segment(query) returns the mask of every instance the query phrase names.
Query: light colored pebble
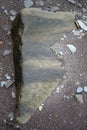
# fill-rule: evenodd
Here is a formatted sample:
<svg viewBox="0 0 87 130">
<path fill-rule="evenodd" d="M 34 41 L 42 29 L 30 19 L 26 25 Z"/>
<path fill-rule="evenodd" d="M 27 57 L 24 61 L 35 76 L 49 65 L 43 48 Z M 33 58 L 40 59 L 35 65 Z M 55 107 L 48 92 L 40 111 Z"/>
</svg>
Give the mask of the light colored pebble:
<svg viewBox="0 0 87 130">
<path fill-rule="evenodd" d="M 76 92 L 77 93 L 82 93 L 83 92 L 83 88 L 82 87 L 77 87 Z"/>
<path fill-rule="evenodd" d="M 87 92 L 87 86 L 84 86 L 84 92 Z"/>
</svg>

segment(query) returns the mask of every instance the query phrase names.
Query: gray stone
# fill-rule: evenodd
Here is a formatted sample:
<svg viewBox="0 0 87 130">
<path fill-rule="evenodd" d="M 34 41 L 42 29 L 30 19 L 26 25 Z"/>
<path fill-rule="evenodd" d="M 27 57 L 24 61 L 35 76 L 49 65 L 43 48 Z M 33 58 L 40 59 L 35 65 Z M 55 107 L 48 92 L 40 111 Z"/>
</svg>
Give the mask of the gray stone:
<svg viewBox="0 0 87 130">
<path fill-rule="evenodd" d="M 39 0 L 35 2 L 37 6 L 44 6 L 44 2 L 41 0 Z"/>
<path fill-rule="evenodd" d="M 86 92 L 87 94 L 87 86 L 84 86 L 84 92 Z"/>
<path fill-rule="evenodd" d="M 12 79 L 11 78 L 8 74 L 9 73 L 5 74 L 5 78 L 8 80 Z"/>
<path fill-rule="evenodd" d="M 87 12 L 87 9 L 83 8 L 82 7 L 82 12 L 85 13 Z"/>
<path fill-rule="evenodd" d="M 6 83 L 5 81 L 1 81 L 0 86 L 1 87 L 5 87 Z"/>
<path fill-rule="evenodd" d="M 5 50 L 3 54 L 3 56 L 5 56 L 11 53 L 13 51 L 9 50 Z"/>
<path fill-rule="evenodd" d="M 72 31 L 73 35 L 78 36 L 80 36 L 81 31 L 79 30 L 74 30 Z"/>
<path fill-rule="evenodd" d="M 8 15 L 8 12 L 5 8 L 4 13 L 4 14 Z"/>
<path fill-rule="evenodd" d="M 83 21 L 79 20 L 78 19 L 76 23 L 77 25 L 78 26 L 85 31 L 87 31 L 87 27 L 85 23 Z"/>
<path fill-rule="evenodd" d="M 10 14 L 14 16 L 18 13 L 16 11 L 12 9 L 11 11 L 10 9 Z"/>
<path fill-rule="evenodd" d="M 69 2 L 73 4 L 76 4 L 76 0 L 66 0 Z"/>
<path fill-rule="evenodd" d="M 14 91 L 12 91 L 12 98 L 16 98 L 16 95 Z"/>
<path fill-rule="evenodd" d="M 6 81 L 5 82 L 5 87 L 8 88 L 13 85 L 13 81 L 9 80 L 8 80 Z"/>
<path fill-rule="evenodd" d="M 10 121 L 13 121 L 14 119 L 14 113 L 12 112 L 8 114 L 8 117 Z"/>
<path fill-rule="evenodd" d="M 76 94 L 75 97 L 77 100 L 79 102 L 83 104 L 84 103 L 83 96 L 80 94 Z"/>
<path fill-rule="evenodd" d="M 24 6 L 27 8 L 31 7 L 33 5 L 33 1 L 31 0 L 24 0 Z"/>
<path fill-rule="evenodd" d="M 51 10 L 52 11 L 54 12 L 59 11 L 59 7 L 58 6 L 54 6 L 54 8 L 52 5 Z"/>
<path fill-rule="evenodd" d="M 10 16 L 10 21 L 14 21 L 15 17 L 16 16 Z"/>
<path fill-rule="evenodd" d="M 67 46 L 72 53 L 73 55 L 75 53 L 77 49 L 76 48 L 74 45 L 70 44 L 67 45 Z"/>
</svg>

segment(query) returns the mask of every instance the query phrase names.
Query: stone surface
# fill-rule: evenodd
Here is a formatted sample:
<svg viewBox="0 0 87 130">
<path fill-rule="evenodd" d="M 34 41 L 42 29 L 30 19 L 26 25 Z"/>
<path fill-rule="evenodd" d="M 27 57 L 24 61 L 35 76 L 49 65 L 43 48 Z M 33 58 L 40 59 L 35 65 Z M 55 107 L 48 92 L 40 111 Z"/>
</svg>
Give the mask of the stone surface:
<svg viewBox="0 0 87 130">
<path fill-rule="evenodd" d="M 14 48 L 15 61 L 14 63 L 17 70 L 19 69 L 19 73 L 16 73 L 19 75 L 15 75 L 20 78 L 21 78 L 23 84 L 21 92 L 21 97 L 19 102 L 19 106 L 20 116 L 16 118 L 19 122 L 23 123 L 27 122 L 38 107 L 50 96 L 52 92 L 56 87 L 59 82 L 63 76 L 64 71 L 62 69 L 60 62 L 56 59 L 55 55 L 55 51 L 52 47 L 56 40 L 57 41 L 60 36 L 66 32 L 70 31 L 74 29 L 74 25 L 73 20 L 74 14 L 67 12 L 66 13 L 62 12 L 54 13 L 52 12 L 42 11 L 39 9 L 32 8 L 30 9 L 25 9 L 21 11 L 22 17 L 22 21 L 24 25 L 24 32 L 22 37 L 22 49 L 21 54 L 22 52 L 22 57 L 23 62 L 21 67 L 18 66 L 17 61 L 17 56 L 15 52 L 19 49 L 18 48 Z M 19 74 L 20 72 L 22 66 L 22 76 Z M 16 45 L 21 44 L 20 42 L 20 38 L 19 37 L 19 41 Z M 13 30 L 13 34 L 15 30 L 15 28 L 14 27 Z M 13 41 L 15 46 L 15 38 Z M 20 65 L 20 58 L 18 61 Z M 16 83 L 16 85 L 19 84 L 20 83 Z"/>
</svg>

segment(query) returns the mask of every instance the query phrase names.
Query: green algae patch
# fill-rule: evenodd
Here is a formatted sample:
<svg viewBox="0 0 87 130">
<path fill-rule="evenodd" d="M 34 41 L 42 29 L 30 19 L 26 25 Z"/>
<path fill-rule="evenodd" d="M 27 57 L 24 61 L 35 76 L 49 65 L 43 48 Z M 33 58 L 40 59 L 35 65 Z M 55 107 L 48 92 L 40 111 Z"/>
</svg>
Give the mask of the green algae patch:
<svg viewBox="0 0 87 130">
<path fill-rule="evenodd" d="M 73 13 L 65 12 L 58 12 L 56 13 L 44 11 L 34 8 L 30 8 L 32 9 L 23 9 L 20 14 L 20 19 L 18 16 L 14 21 L 12 30 L 13 48 L 14 65 L 15 69 L 15 82 L 17 93 L 17 103 L 19 112 L 19 116 L 17 116 L 17 120 L 21 123 L 26 123 L 31 117 L 34 113 L 39 107 L 42 103 L 45 103 L 45 101 L 48 98 L 58 85 L 63 76 L 64 72 L 64 71 L 61 66 L 62 63 L 58 61 L 56 56 L 55 55 L 55 50 L 52 50 L 52 46 L 57 42 L 60 37 L 61 36 L 66 32 L 72 31 L 73 28 L 74 30 L 74 22 L 73 24 L 74 15 Z"/>
</svg>

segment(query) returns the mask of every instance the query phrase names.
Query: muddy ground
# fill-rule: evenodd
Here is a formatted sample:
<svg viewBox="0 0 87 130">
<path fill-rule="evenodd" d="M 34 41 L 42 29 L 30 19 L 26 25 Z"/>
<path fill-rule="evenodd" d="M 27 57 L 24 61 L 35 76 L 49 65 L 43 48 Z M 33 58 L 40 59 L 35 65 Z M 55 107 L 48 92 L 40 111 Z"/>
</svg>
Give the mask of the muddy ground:
<svg viewBox="0 0 87 130">
<path fill-rule="evenodd" d="M 9 122 L 9 113 L 13 112 L 14 111 L 15 103 L 15 98 L 13 98 L 12 93 L 13 92 L 14 93 L 15 92 L 14 77 L 13 57 L 12 53 L 12 43 L 10 31 L 11 31 L 11 24 L 12 22 L 10 20 L 10 10 L 13 9 L 18 12 L 23 8 L 24 8 L 24 5 L 23 0 L 14 0 L 16 1 L 8 0 L 1 0 L 0 3 L 0 22 L 1 20 L 0 29 L 0 81 L 4 81 L 6 78 L 5 76 L 7 72 L 9 74 L 13 83 L 9 88 L 0 88 L 0 130 L 13 130 L 18 129 L 14 126 L 17 126 L 17 121 Z M 53 129 L 60 130 L 85 130 L 87 129 L 87 103 L 86 98 L 87 100 L 87 95 L 85 94 L 84 93 L 85 105 L 80 105 L 78 104 L 75 108 L 78 112 L 78 113 L 74 113 L 73 110 L 74 109 L 71 105 L 71 101 L 67 101 L 63 104 L 62 104 L 58 101 L 56 104 L 56 100 L 58 100 L 58 99 L 57 95 L 50 97 L 51 101 L 54 101 L 52 102 L 48 101 L 47 104 L 50 104 L 48 105 L 46 105 L 44 110 L 40 113 L 37 112 L 33 117 L 27 124 L 23 125 L 21 125 L 19 124 L 21 130 L 55 130 Z M 44 2 L 44 6 L 40 8 L 42 8 L 48 10 L 52 7 L 50 6 L 55 6 L 58 4 L 60 4 L 59 11 L 74 11 L 80 14 L 78 15 L 81 16 L 84 12 L 85 14 L 87 13 L 85 9 L 87 9 L 87 1 L 85 0 L 78 0 L 79 5 L 74 5 L 70 3 L 65 0 L 56 0 L 52 1 L 48 0 L 46 0 L 42 2 Z M 87 80 L 86 73 L 81 76 L 83 77 L 77 77 L 76 78 L 77 72 L 74 67 L 74 65 L 71 61 L 72 64 L 67 67 L 71 66 L 72 68 L 76 73 L 74 73 L 75 75 L 69 71 L 70 74 L 69 75 L 72 81 L 72 83 L 71 82 L 69 83 L 68 81 L 68 87 L 70 83 L 71 85 L 76 82 L 78 83 L 77 80 L 81 81 L 81 85 L 86 85 L 87 83 L 86 78 Z M 78 55 L 76 55 L 76 59 L 79 58 L 80 61 L 80 59 L 79 55 L 82 51 L 83 54 L 82 50 L 85 50 L 84 53 L 86 53 L 86 36 L 85 37 L 85 38 L 80 42 L 85 44 L 80 44 L 80 47 L 77 46 L 79 49 Z M 65 111 L 67 105 L 69 105 L 69 111 L 66 113 L 70 113 L 69 117 L 68 117 L 67 121 L 65 120 L 65 126 L 63 122 L 63 120 L 61 116 L 63 114 L 65 114 L 65 118 L 68 116 L 63 112 Z M 10 53 L 3 56 L 5 50 L 11 50 L 11 52 Z M 38 7 L 39 8 L 41 6 L 36 5 L 34 0 L 34 7 Z M 85 72 L 87 71 L 85 68 L 87 67 L 83 67 Z M 84 56 L 84 58 L 83 56 L 84 62 L 86 57 Z M 66 60 L 67 61 L 70 57 L 67 57 Z M 59 103 L 60 105 L 60 107 L 56 107 L 58 106 Z M 69 39 L 71 39 L 71 36 L 69 36 Z M 77 69 L 78 67 L 78 63 L 76 67 Z M 62 110 L 62 113 L 58 111 Z M 80 74 L 81 71 L 77 73 L 79 74 Z M 81 118 L 78 118 L 78 114 L 80 117 Z M 50 110 L 48 106 L 50 105 Z M 74 125 L 73 123 L 72 119 L 73 121 L 74 119 Z M 72 40 L 75 40 L 73 37 Z M 81 62 L 79 61 L 78 61 L 79 64 Z M 84 64 L 82 64 L 81 69 L 83 65 Z M 81 112 L 80 115 L 79 114 L 79 112 Z M 68 78 L 65 79 L 69 80 Z M 75 61 L 76 64 L 77 61 Z M 87 64 L 85 63 L 84 63 L 85 65 Z M 70 122 L 68 121 L 71 120 Z M 82 110 L 83 108 L 83 112 Z M 71 111 L 72 109 L 72 113 Z"/>
</svg>

